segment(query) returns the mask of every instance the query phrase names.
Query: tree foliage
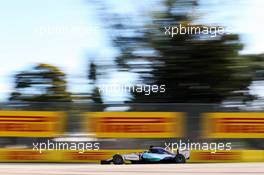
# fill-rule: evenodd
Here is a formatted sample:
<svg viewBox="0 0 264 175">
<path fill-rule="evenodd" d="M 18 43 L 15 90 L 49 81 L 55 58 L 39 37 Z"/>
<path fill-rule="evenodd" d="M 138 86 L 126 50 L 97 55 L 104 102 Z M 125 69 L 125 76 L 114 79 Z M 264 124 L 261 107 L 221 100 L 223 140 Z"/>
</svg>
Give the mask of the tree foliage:
<svg viewBox="0 0 264 175">
<path fill-rule="evenodd" d="M 96 84 L 97 80 L 97 67 L 95 63 L 93 62 L 91 62 L 89 66 L 88 79 L 90 80 L 90 84 L 92 88 L 92 90 L 89 96 L 90 99 L 95 103 L 101 103 L 103 102 L 100 91 L 99 90 L 99 89 Z"/>
<path fill-rule="evenodd" d="M 15 75 L 15 90 L 11 93 L 10 100 L 20 101 L 41 102 L 67 102 L 71 101 L 71 96 L 67 89 L 66 75 L 58 68 L 52 65 L 46 64 L 39 64 L 35 66 L 30 70 L 23 71 Z"/>
<path fill-rule="evenodd" d="M 165 10 L 157 12 L 153 15 L 151 23 L 147 25 L 141 38 L 136 37 L 117 38 L 116 43 L 127 43 L 121 46 L 121 52 L 126 45 L 126 51 L 129 50 L 130 54 L 134 54 L 135 46 L 141 46 L 142 53 L 147 48 L 153 51 L 154 55 L 149 55 L 137 54 L 136 58 L 148 60 L 148 62 L 144 62 L 137 64 L 135 69 L 132 70 L 140 75 L 142 83 L 153 85 L 166 85 L 166 92 L 157 94 L 153 93 L 147 96 L 141 93 L 134 93 L 131 101 L 135 103 L 139 102 L 164 103 L 170 102 L 185 103 L 217 103 L 227 99 L 232 99 L 247 100 L 251 97 L 248 93 L 248 87 L 252 81 L 252 77 L 247 66 L 242 64 L 244 58 L 239 55 L 239 51 L 242 49 L 242 45 L 239 41 L 239 36 L 235 34 L 217 34 L 216 38 L 201 33 L 195 34 L 184 34 L 171 37 L 164 34 L 164 28 L 170 26 L 188 25 L 192 26 L 193 20 L 190 16 L 190 9 L 194 9 L 197 4 L 196 0 L 165 0 L 164 3 Z M 126 59 L 126 64 L 133 65 L 131 58 L 135 60 L 135 56 L 127 56 L 127 52 L 123 52 L 120 57 Z M 206 26 L 202 24 L 198 26 Z"/>
</svg>

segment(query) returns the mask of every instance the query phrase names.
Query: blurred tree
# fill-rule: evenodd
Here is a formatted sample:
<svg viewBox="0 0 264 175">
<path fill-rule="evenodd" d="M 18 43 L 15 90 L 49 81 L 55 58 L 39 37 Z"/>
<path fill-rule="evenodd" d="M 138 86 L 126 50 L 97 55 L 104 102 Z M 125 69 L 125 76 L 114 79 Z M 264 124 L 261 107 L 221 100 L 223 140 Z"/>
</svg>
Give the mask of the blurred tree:
<svg viewBox="0 0 264 175">
<path fill-rule="evenodd" d="M 96 66 L 92 61 L 89 66 L 89 68 L 88 79 L 92 81 L 94 83 L 96 80 Z"/>
<path fill-rule="evenodd" d="M 23 71 L 15 75 L 15 91 L 11 93 L 10 100 L 15 101 L 20 101 L 41 102 L 71 102 L 71 94 L 67 90 L 66 86 L 67 84 L 65 78 L 66 78 L 64 73 L 56 67 L 48 64 L 39 64 L 31 69 L 33 70 Z"/>
<path fill-rule="evenodd" d="M 103 101 L 101 95 L 101 94 L 98 87 L 96 86 L 97 74 L 97 68 L 96 64 L 93 63 L 95 62 L 91 62 L 89 66 L 89 68 L 88 79 L 90 80 L 90 84 L 93 88 L 92 87 L 92 91 L 89 98 L 95 103 L 102 103 Z"/>
<path fill-rule="evenodd" d="M 251 71 L 254 76 L 255 74 L 254 81 L 263 81 L 264 79 L 264 54 L 248 54 L 246 55 L 242 55 L 243 59 L 243 62 L 245 66 L 246 64 Z"/>
<path fill-rule="evenodd" d="M 240 44 L 238 35 L 234 34 L 217 34 L 216 38 L 210 35 L 201 33 L 175 35 L 172 37 L 165 35 L 165 27 L 171 26 L 179 28 L 180 24 L 184 26 L 192 26 L 193 12 L 193 8 L 198 5 L 196 0 L 164 0 L 164 11 L 156 12 L 150 24 L 143 30 L 144 34 L 132 35 L 126 32 L 126 37 L 115 37 L 116 46 L 120 48 L 122 54 L 117 58 L 122 58 L 123 66 L 132 68 L 132 71 L 139 74 L 142 83 L 152 85 L 165 85 L 166 89 L 165 93 L 152 93 L 148 96 L 143 93 L 134 93 L 131 101 L 135 103 L 141 102 L 162 103 L 174 102 L 177 103 L 218 103 L 229 98 L 245 101 L 251 99 L 247 89 L 252 80 L 252 76 L 247 65 L 242 64 L 244 58 L 240 56 L 238 52 L 242 49 L 242 45 Z M 135 67 L 131 67 L 135 64 L 131 61 L 144 58 L 148 62 L 139 62 Z M 146 50 L 152 50 L 152 55 L 145 54 Z M 194 25 L 202 27 L 202 25 Z"/>
</svg>

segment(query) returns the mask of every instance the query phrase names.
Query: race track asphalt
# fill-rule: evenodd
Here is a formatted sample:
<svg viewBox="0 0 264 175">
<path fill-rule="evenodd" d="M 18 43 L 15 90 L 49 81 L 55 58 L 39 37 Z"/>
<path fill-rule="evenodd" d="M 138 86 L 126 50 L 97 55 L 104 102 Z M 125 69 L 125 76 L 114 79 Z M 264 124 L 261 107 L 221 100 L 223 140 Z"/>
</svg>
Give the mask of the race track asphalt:
<svg viewBox="0 0 264 175">
<path fill-rule="evenodd" d="M 230 163 L 222 164 L 224 163 L 212 164 L 168 164 L 170 165 L 163 164 L 141 165 L 108 165 L 86 164 L 53 164 L 44 163 L 46 164 L 36 163 L 0 163 L 0 175 L 188 175 L 186 174 L 195 175 L 259 175 L 264 175 L 264 163 Z"/>
</svg>

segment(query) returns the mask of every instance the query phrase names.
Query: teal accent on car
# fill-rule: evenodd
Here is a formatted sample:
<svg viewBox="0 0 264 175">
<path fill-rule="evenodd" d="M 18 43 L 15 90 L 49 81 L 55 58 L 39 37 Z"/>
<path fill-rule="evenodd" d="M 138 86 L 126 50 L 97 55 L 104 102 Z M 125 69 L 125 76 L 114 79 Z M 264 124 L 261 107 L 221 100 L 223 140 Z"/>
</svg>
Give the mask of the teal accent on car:
<svg viewBox="0 0 264 175">
<path fill-rule="evenodd" d="M 163 158 L 161 158 L 157 156 L 153 156 L 153 154 L 151 154 L 145 153 L 145 155 L 144 153 L 142 157 L 147 160 L 150 161 L 159 161 Z"/>
</svg>

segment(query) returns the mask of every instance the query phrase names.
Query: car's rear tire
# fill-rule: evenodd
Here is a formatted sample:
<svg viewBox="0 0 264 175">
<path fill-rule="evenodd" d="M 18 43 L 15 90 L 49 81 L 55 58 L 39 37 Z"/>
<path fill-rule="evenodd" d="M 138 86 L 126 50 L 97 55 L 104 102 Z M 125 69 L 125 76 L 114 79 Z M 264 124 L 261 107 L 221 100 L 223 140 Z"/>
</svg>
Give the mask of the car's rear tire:
<svg viewBox="0 0 264 175">
<path fill-rule="evenodd" d="M 123 157 L 120 155 L 117 154 L 113 156 L 113 163 L 116 165 L 120 165 L 124 163 Z"/>
<path fill-rule="evenodd" d="M 181 154 L 177 154 L 175 158 L 175 162 L 178 163 L 186 163 L 186 161 L 185 157 Z"/>
</svg>

